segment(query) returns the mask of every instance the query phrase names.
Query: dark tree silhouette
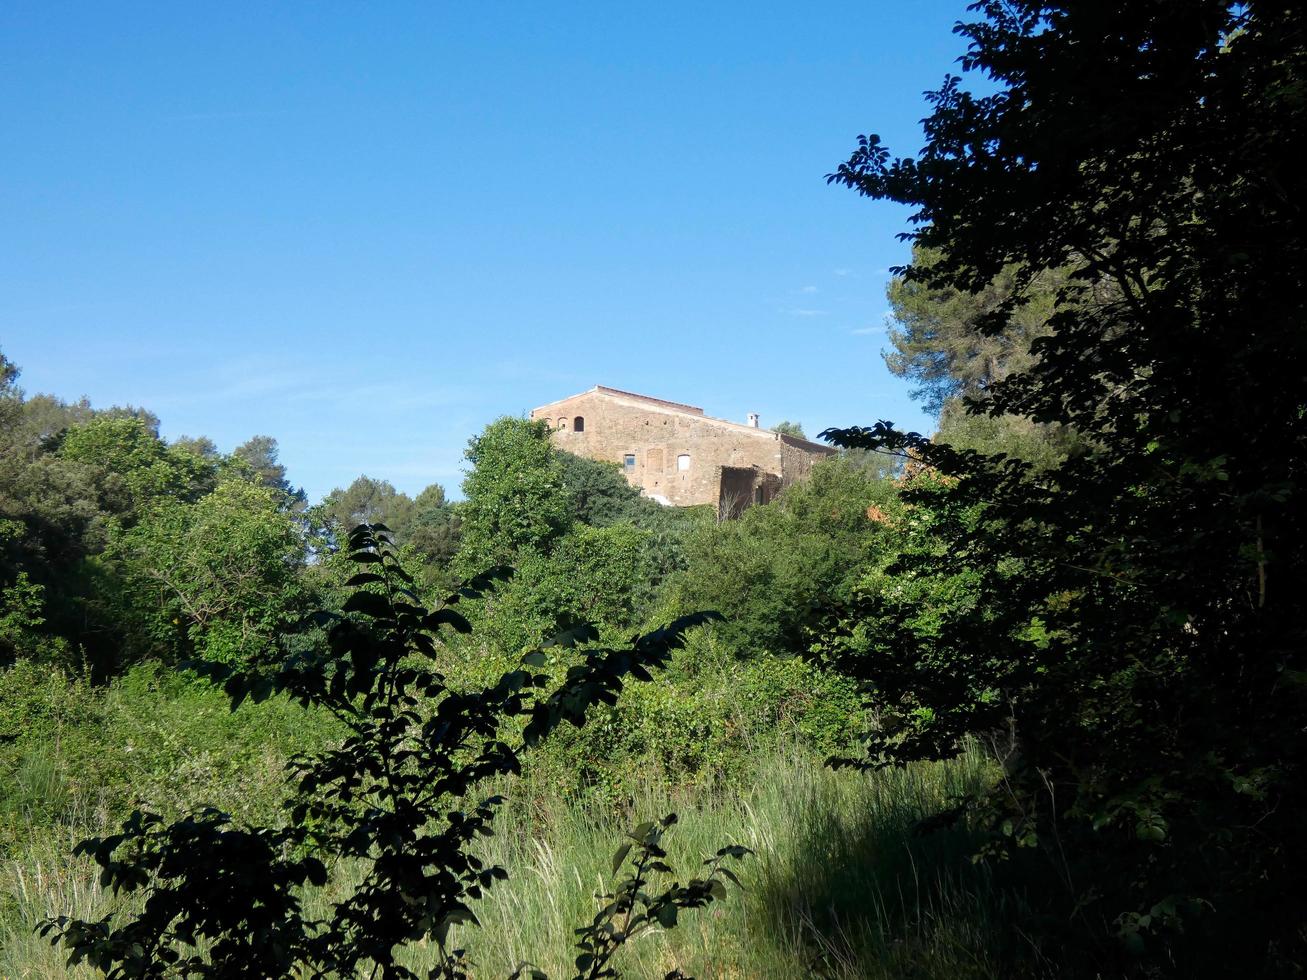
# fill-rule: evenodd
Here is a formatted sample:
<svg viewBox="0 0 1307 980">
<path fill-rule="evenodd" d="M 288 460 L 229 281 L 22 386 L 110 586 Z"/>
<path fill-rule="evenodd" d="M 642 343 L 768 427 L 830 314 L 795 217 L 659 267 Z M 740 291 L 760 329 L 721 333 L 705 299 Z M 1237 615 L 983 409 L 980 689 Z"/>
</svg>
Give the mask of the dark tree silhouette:
<svg viewBox="0 0 1307 980">
<path fill-rule="evenodd" d="M 868 196 L 914 207 L 914 243 L 937 257 L 899 272 L 924 287 L 979 294 L 1006 268 L 1013 286 L 977 329 L 1001 333 L 1048 270 L 1070 271 L 1030 364 L 990 384 L 971 410 L 1073 427 L 1086 450 L 1041 474 L 1014 460 L 961 452 L 882 425 L 826 432 L 837 444 L 910 455 L 927 470 L 909 494 L 934 542 L 904 556 L 899 569 L 923 585 L 914 595 L 866 594 L 823 639 L 826 655 L 865 681 L 881 720 L 867 764 L 949 756 L 968 736 L 1004 734 L 1004 780 L 971 808 L 1006 854 L 1024 847 L 1047 854 L 1061 889 L 1057 908 L 1079 937 L 1104 937 L 1085 970 L 1171 970 L 1183 975 L 1282 974 L 1307 961 L 1299 888 L 1307 873 L 1307 725 L 1307 531 L 1303 481 L 1307 460 L 1307 251 L 1302 207 L 1307 195 L 1307 14 L 1301 4 L 1237 0 L 987 0 L 972 7 L 982 18 L 957 30 L 970 43 L 963 71 L 988 78 L 981 96 L 951 77 L 932 97 L 922 153 L 896 160 L 873 135 L 829 179 Z M 1112 297 L 1086 303 L 1086 293 L 1109 284 Z M 1112 965 L 1114 934 L 1131 953 Z"/>
</svg>

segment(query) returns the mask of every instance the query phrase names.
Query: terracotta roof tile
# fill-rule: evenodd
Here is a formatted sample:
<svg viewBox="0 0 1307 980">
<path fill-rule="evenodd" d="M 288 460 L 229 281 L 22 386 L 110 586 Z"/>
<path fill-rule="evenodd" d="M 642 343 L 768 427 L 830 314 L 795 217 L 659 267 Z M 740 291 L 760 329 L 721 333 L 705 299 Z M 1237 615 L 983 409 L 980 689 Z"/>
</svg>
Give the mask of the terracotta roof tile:
<svg viewBox="0 0 1307 980">
<path fill-rule="evenodd" d="M 698 415 L 704 415 L 704 410 L 700 407 L 679 403 L 637 393 L 622 390 L 602 385 L 597 385 L 594 390 L 648 402 L 684 411 Z"/>
</svg>

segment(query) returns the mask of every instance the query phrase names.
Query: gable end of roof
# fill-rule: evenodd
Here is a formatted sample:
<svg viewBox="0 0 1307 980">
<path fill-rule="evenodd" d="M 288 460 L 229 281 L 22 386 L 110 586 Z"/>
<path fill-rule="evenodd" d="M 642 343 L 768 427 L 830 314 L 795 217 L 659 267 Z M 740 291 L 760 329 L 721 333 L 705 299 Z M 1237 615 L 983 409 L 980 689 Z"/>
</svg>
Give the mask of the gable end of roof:
<svg viewBox="0 0 1307 980">
<path fill-rule="evenodd" d="M 633 399 L 654 404 L 668 408 L 702 416 L 704 412 L 703 408 L 627 391 L 603 385 L 596 385 L 592 391 Z"/>
</svg>

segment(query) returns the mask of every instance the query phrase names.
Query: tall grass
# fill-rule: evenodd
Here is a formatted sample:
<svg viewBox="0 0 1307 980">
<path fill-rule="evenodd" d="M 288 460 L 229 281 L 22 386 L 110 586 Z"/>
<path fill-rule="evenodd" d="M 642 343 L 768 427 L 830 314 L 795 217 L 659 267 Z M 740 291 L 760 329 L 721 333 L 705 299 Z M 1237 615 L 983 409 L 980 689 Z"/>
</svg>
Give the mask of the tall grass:
<svg viewBox="0 0 1307 980">
<path fill-rule="evenodd" d="M 944 806 L 949 797 L 987 777 L 986 763 L 977 753 L 949 763 L 869 775 L 825 770 L 809 753 L 796 749 L 762 758 L 748 789 L 735 793 L 704 790 L 682 795 L 656 783 L 641 787 L 622 813 L 575 803 L 528 779 L 515 782 L 484 856 L 510 869 L 511 879 L 493 888 L 476 910 L 482 926 L 465 928 L 453 939 L 469 949 L 479 977 L 503 977 L 527 960 L 558 978 L 572 975 L 572 930 L 594 915 L 596 895 L 610 885 L 610 859 L 631 823 L 675 811 L 682 818 L 668 838 L 670 862 L 681 878 L 695 873 L 701 860 L 725 843 L 742 843 L 757 851 L 740 869 L 745 891 L 732 891 L 725 902 L 685 916 L 677 929 L 653 934 L 623 951 L 618 965 L 629 978 L 655 977 L 677 968 L 699 977 L 992 977 L 1001 973 L 994 953 L 1009 900 L 993 886 L 988 874 L 965 859 L 971 843 L 959 832 L 916 836 L 912 824 Z M 63 955 L 31 932 L 42 917 L 56 913 L 94 919 L 113 911 L 117 902 L 100 888 L 89 863 L 68 856 L 82 833 L 103 831 L 94 809 L 53 836 L 46 827 L 14 850 L 0 869 L 0 977 L 92 976 L 86 969 L 64 972 Z M 419 947 L 409 959 L 416 967 L 431 957 Z M 321 895 L 308 911 L 322 913 L 331 896 Z M 336 877 L 342 890 L 352 877 L 345 871 Z"/>
<path fill-rule="evenodd" d="M 699 977 L 990 977 L 1003 973 L 998 951 L 1011 932 L 1014 899 L 968 858 L 974 844 L 963 829 L 919 837 L 913 826 L 991 775 L 984 756 L 973 752 L 951 762 L 873 774 L 829 771 L 811 748 L 772 742 L 745 752 L 718 785 L 678 786 L 648 768 L 629 782 L 620 805 L 604 794 L 582 802 L 548 780 L 549 766 L 495 788 L 509 797 L 483 855 L 511 873 L 476 908 L 481 928 L 461 927 L 455 941 L 469 948 L 478 977 L 503 977 L 527 960 L 556 977 L 571 977 L 573 930 L 594 916 L 597 894 L 610 887 L 611 858 L 630 825 L 675 811 L 682 818 L 666 840 L 679 879 L 696 874 L 701 861 L 727 842 L 747 845 L 757 853 L 738 869 L 745 888 L 706 909 L 684 915 L 678 929 L 650 934 L 622 952 L 617 966 L 630 978 L 660 977 L 675 967 Z M 8 700 L 30 715 L 21 736 L 0 754 L 0 818 L 0 978 L 92 977 L 91 970 L 65 970 L 63 954 L 33 932 L 43 918 L 58 914 L 94 921 L 121 909 L 121 899 L 104 892 L 89 861 L 70 857 L 79 839 L 109 832 L 136 796 L 168 814 L 208 801 L 257 820 L 274 816 L 287 752 L 331 737 L 331 730 L 289 705 L 269 704 L 230 715 L 219 696 L 142 674 L 93 699 L 74 684 L 40 697 L 33 683 L 11 688 Z M 335 868 L 334 887 L 309 897 L 309 912 L 319 914 L 349 887 L 358 869 Z M 28 704 L 78 704 L 68 718 L 40 715 Z M 431 959 L 431 949 L 410 951 L 415 966 Z"/>
<path fill-rule="evenodd" d="M 682 880 L 723 843 L 743 843 L 757 852 L 740 870 L 745 891 L 733 891 L 724 902 L 683 917 L 678 929 L 653 934 L 624 951 L 619 966 L 630 977 L 660 977 L 675 967 L 698 977 L 987 977 L 999 974 L 992 954 L 1005 904 L 985 872 L 967 861 L 971 842 L 956 832 L 917 837 L 912 826 L 923 817 L 939 811 L 950 797 L 988 777 L 985 761 L 976 753 L 951 763 L 870 775 L 826 770 L 809 754 L 797 749 L 764 757 L 745 791 L 725 795 L 703 791 L 683 797 L 656 783 L 642 787 L 622 814 L 569 805 L 543 787 L 524 785 L 498 823 L 486 856 L 510 869 L 511 881 L 492 890 L 477 910 L 483 925 L 458 937 L 478 963 L 478 976 L 503 976 L 527 959 L 554 976 L 570 976 L 572 930 L 595 914 L 595 895 L 610 884 L 611 857 L 631 823 L 675 811 L 682 818 L 667 839 L 670 862 Z"/>
<path fill-rule="evenodd" d="M 10 980 L 20 978 L 91 977 L 100 975 L 86 968 L 66 969 L 66 955 L 35 933 L 39 924 L 47 916 L 67 915 L 94 921 L 116 910 L 122 904 L 99 885 L 98 871 L 88 860 L 72 858 L 73 849 L 85 835 L 108 832 L 103 808 L 86 806 L 75 819 L 54 828 L 36 825 L 25 838 L 10 844 L 0 861 L 0 976 Z"/>
<path fill-rule="evenodd" d="M 275 818 L 278 800 L 284 795 L 284 762 L 292 751 L 319 746 L 337 735 L 331 721 L 280 698 L 232 711 L 223 692 L 157 667 L 139 667 L 100 691 L 83 681 L 26 661 L 0 671 L 0 979 L 96 975 L 88 970 L 66 971 L 63 954 L 32 931 L 46 915 L 67 915 L 94 921 L 120 908 L 121 901 L 99 887 L 97 870 L 86 860 L 71 858 L 73 849 L 84 837 L 110 833 L 138 801 L 169 817 L 207 802 L 227 808 L 239 818 L 262 820 Z"/>
</svg>

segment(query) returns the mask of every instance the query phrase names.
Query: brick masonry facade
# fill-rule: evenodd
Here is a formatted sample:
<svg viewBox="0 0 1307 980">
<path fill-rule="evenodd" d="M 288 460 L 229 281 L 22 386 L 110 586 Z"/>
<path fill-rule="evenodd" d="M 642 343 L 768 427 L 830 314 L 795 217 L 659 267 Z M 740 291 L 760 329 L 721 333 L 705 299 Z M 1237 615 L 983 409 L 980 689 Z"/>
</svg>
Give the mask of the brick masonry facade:
<svg viewBox="0 0 1307 980">
<path fill-rule="evenodd" d="M 836 452 L 829 447 L 752 426 L 709 417 L 696 407 L 600 386 L 532 410 L 530 418 L 548 421 L 556 446 L 574 454 L 618 463 L 630 483 L 660 502 L 680 506 L 712 504 L 725 514 L 735 514 L 753 503 L 769 502 L 784 487 L 807 476 L 815 462 Z"/>
</svg>

